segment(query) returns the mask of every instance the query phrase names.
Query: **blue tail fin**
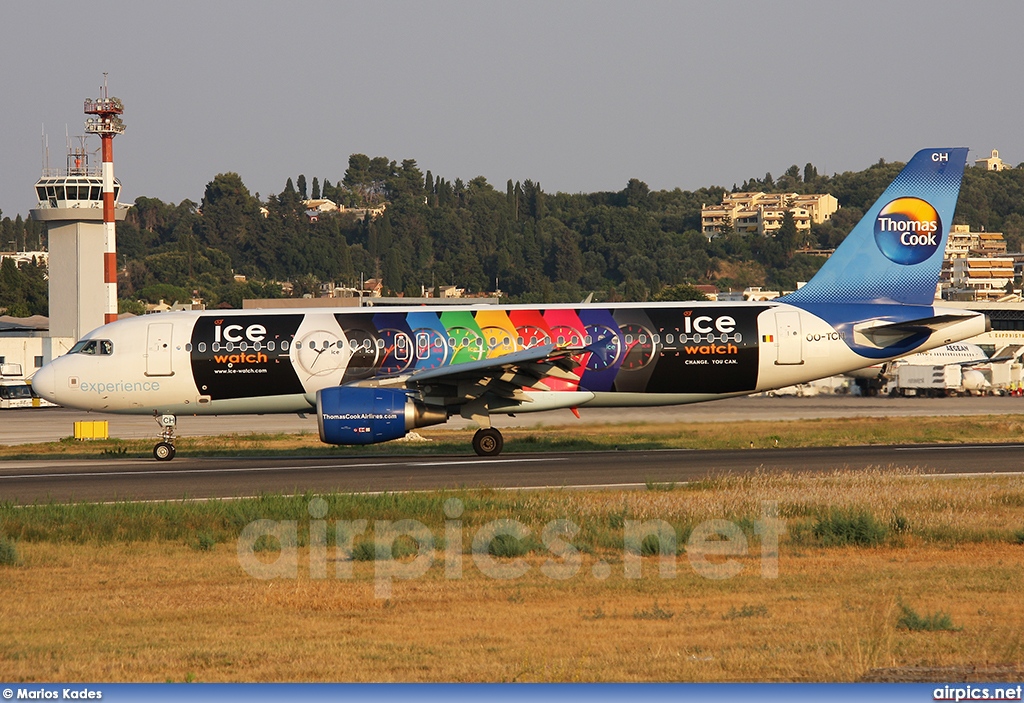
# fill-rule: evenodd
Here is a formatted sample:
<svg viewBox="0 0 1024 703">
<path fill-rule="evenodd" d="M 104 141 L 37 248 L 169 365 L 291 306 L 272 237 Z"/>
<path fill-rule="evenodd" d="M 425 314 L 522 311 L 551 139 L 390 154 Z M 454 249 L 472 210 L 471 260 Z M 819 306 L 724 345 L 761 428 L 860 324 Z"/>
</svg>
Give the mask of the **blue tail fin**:
<svg viewBox="0 0 1024 703">
<path fill-rule="evenodd" d="M 813 278 L 805 286 L 779 299 L 790 303 L 893 303 L 929 305 L 933 300 L 968 152 L 967 148 L 923 149 L 914 156 Z"/>
</svg>

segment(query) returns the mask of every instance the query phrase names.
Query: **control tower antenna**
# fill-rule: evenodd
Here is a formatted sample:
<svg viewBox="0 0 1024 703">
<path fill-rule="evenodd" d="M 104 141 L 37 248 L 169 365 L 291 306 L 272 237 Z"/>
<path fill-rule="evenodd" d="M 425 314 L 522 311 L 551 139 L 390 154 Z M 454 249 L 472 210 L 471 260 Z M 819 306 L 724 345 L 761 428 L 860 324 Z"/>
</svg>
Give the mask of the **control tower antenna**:
<svg viewBox="0 0 1024 703">
<path fill-rule="evenodd" d="M 86 99 L 84 105 L 85 114 L 94 116 L 87 119 L 85 125 L 86 132 L 100 135 L 102 146 L 102 186 L 104 241 L 104 279 L 106 290 L 106 303 L 104 317 L 104 324 L 117 320 L 117 273 L 115 219 L 115 197 L 113 155 L 113 137 L 125 131 L 125 125 L 120 116 L 123 112 L 123 104 L 117 97 L 109 97 L 107 87 L 107 73 L 104 71 L 104 83 L 100 90 L 100 97 L 96 99 Z"/>
</svg>

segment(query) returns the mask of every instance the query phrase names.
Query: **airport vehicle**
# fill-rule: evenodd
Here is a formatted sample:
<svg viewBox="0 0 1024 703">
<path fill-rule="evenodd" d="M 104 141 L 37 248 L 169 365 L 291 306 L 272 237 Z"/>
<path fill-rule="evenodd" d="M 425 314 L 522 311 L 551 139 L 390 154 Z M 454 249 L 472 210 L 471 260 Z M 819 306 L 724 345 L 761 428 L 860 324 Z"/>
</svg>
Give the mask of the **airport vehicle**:
<svg viewBox="0 0 1024 703">
<path fill-rule="evenodd" d="M 967 394 L 983 394 L 992 386 L 981 372 L 958 364 L 937 365 L 906 364 L 895 367 L 895 386 L 892 393 L 904 396 L 919 396 L 938 397 L 955 396 Z"/>
<path fill-rule="evenodd" d="M 2 379 L 0 383 L 0 409 L 34 407 L 53 407 L 54 404 L 40 397 L 34 393 L 30 384 L 24 380 Z"/>
<path fill-rule="evenodd" d="M 4 380 L 0 382 L 0 409 L 31 407 L 33 406 L 33 396 L 31 388 L 24 380 Z"/>
<path fill-rule="evenodd" d="M 892 361 L 876 364 L 844 374 L 854 379 L 862 395 L 876 395 L 897 379 L 899 367 L 904 365 L 925 366 L 931 367 L 936 366 L 969 367 L 1011 360 L 1011 356 L 1001 356 L 990 359 L 979 345 L 966 342 L 959 342 L 912 354 Z M 970 374 L 968 385 L 975 383 L 978 377 Z M 951 371 L 950 377 L 955 376 L 957 372 Z"/>
<path fill-rule="evenodd" d="M 967 155 L 966 148 L 920 150 L 810 282 L 796 291 L 770 302 L 545 305 L 376 308 L 257 311 L 185 311 L 121 320 L 91 331 L 66 354 L 43 367 L 34 377 L 36 392 L 61 405 L 106 413 L 154 414 L 164 431 L 153 453 L 159 461 L 173 458 L 177 414 L 317 413 L 321 441 L 334 444 L 368 444 L 400 438 L 409 431 L 460 416 L 480 424 L 472 445 L 479 456 L 496 456 L 504 446 L 501 433 L 491 426 L 490 416 L 556 409 L 676 405 L 749 394 L 834 375 L 974 336 L 986 330 L 987 318 L 979 312 L 933 307 L 933 296 Z"/>
</svg>

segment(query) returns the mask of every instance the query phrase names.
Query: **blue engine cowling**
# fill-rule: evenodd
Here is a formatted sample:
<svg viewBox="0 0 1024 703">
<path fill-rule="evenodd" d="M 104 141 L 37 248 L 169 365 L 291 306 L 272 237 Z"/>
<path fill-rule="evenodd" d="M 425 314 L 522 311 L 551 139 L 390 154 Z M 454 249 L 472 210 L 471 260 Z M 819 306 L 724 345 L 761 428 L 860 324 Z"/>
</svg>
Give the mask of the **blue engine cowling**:
<svg viewBox="0 0 1024 703">
<path fill-rule="evenodd" d="M 367 387 L 332 387 L 317 391 L 317 416 L 321 442 L 332 444 L 370 444 L 404 437 L 411 429 L 446 422 L 448 415 L 443 407 L 427 405 L 411 397 L 405 391 Z"/>
</svg>

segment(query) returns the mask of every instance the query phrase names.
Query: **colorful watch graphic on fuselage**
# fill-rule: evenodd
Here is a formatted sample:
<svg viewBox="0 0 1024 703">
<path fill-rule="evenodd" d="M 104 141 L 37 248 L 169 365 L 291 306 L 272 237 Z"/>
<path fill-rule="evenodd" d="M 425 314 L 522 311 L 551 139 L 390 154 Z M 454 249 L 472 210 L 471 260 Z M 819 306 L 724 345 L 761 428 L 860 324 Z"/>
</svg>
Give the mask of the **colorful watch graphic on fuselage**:
<svg viewBox="0 0 1024 703">
<path fill-rule="evenodd" d="M 757 316 L 768 306 L 715 308 L 710 306 L 689 308 L 624 306 L 617 308 L 488 309 L 396 312 L 337 312 L 323 317 L 296 315 L 201 316 L 193 328 L 191 358 L 198 393 L 216 399 L 249 397 L 272 388 L 274 394 L 302 393 L 323 380 L 346 383 L 495 358 L 542 345 L 582 348 L 575 356 L 574 379 L 545 377 L 538 386 L 558 391 L 677 393 L 741 392 L 756 389 L 758 366 Z"/>
</svg>

